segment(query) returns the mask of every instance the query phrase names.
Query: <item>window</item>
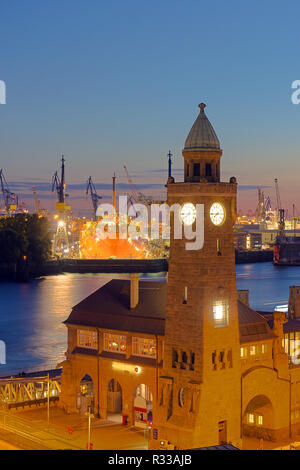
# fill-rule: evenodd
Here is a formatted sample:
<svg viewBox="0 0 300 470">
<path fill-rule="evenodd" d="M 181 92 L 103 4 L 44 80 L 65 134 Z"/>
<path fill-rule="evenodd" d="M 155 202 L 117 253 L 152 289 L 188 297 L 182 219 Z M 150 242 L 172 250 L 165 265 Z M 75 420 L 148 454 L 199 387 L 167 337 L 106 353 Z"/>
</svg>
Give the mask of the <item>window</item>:
<svg viewBox="0 0 300 470">
<path fill-rule="evenodd" d="M 263 424 L 263 417 L 262 415 L 258 415 L 257 418 L 257 424 L 260 426 L 264 425 Z"/>
<path fill-rule="evenodd" d="M 199 163 L 195 163 L 193 167 L 194 172 L 194 176 L 198 176 L 196 177 L 200 176 L 200 165 Z"/>
<path fill-rule="evenodd" d="M 182 358 L 181 367 L 182 369 L 186 369 L 187 364 L 188 360 L 186 352 L 182 352 Z"/>
<path fill-rule="evenodd" d="M 245 358 L 247 355 L 247 348 L 243 347 L 241 347 L 240 350 L 240 356 L 241 358 Z"/>
<path fill-rule="evenodd" d="M 177 367 L 178 363 L 178 353 L 177 351 L 173 349 L 172 352 L 172 367 L 175 368 Z"/>
<path fill-rule="evenodd" d="M 207 163 L 205 167 L 206 172 L 206 176 L 210 177 L 211 175 L 212 177 L 212 169 L 211 164 Z"/>
<path fill-rule="evenodd" d="M 81 347 L 93 349 L 97 349 L 98 347 L 98 342 L 97 333 L 96 331 L 84 330 L 78 330 L 77 343 L 78 346 Z"/>
<path fill-rule="evenodd" d="M 217 255 L 220 256 L 222 255 L 221 251 L 221 247 L 220 240 L 221 239 L 217 238 Z"/>
<path fill-rule="evenodd" d="M 195 358 L 195 353 L 191 352 L 193 353 L 190 353 L 190 370 L 194 370 Z"/>
<path fill-rule="evenodd" d="M 215 328 L 219 328 L 228 326 L 228 306 L 226 302 L 216 302 L 213 306 L 213 313 Z"/>
<path fill-rule="evenodd" d="M 261 346 L 261 350 L 262 354 L 265 354 L 267 351 L 267 345 L 266 344 L 262 344 Z"/>
<path fill-rule="evenodd" d="M 115 352 L 120 353 L 126 353 L 126 336 L 116 335 L 105 333 L 104 334 L 104 350 L 107 351 Z"/>
<path fill-rule="evenodd" d="M 256 347 L 255 345 L 251 345 L 250 348 L 250 355 L 252 356 L 256 355 Z"/>
<path fill-rule="evenodd" d="M 151 339 L 134 337 L 132 339 L 132 354 L 137 356 L 156 357 L 156 345 L 155 340 Z"/>
<path fill-rule="evenodd" d="M 217 359 L 217 353 L 218 352 L 214 351 L 212 353 L 212 362 L 213 370 L 216 370 L 217 368 L 216 357 Z"/>
<path fill-rule="evenodd" d="M 220 367 L 223 369 L 225 369 L 225 351 L 223 350 L 221 351 L 220 351 L 219 355 L 219 359 Z"/>
<path fill-rule="evenodd" d="M 252 413 L 248 413 L 247 416 L 249 425 L 250 424 L 254 424 L 255 420 L 254 419 L 254 414 Z"/>
</svg>

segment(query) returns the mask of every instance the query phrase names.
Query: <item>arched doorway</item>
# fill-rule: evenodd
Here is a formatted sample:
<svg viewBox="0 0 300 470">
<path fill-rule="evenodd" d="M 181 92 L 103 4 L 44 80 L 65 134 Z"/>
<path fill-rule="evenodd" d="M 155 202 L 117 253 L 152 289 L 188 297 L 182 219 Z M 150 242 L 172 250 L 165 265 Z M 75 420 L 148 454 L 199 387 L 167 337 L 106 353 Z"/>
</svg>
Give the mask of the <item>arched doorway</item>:
<svg viewBox="0 0 300 470">
<path fill-rule="evenodd" d="M 153 399 L 152 395 L 148 386 L 144 384 L 139 384 L 136 388 L 134 394 L 133 404 L 134 410 L 133 409 L 134 425 L 137 427 L 144 429 L 148 429 L 148 426 L 152 426 L 153 416 Z"/>
<path fill-rule="evenodd" d="M 122 389 L 119 383 L 119 382 L 114 379 L 112 379 L 108 382 L 107 399 L 107 411 L 108 413 L 117 414 L 121 414 L 122 412 Z"/>
<path fill-rule="evenodd" d="M 269 398 L 264 395 L 257 395 L 249 402 L 245 410 L 243 418 L 243 435 L 260 439 L 270 440 L 274 440 L 274 412 L 272 404 Z"/>
<path fill-rule="evenodd" d="M 92 378 L 88 375 L 86 375 L 81 379 L 78 391 L 77 400 L 77 407 L 79 410 L 80 414 L 84 414 L 88 412 L 89 409 L 91 413 L 94 413 L 94 384 Z"/>
</svg>

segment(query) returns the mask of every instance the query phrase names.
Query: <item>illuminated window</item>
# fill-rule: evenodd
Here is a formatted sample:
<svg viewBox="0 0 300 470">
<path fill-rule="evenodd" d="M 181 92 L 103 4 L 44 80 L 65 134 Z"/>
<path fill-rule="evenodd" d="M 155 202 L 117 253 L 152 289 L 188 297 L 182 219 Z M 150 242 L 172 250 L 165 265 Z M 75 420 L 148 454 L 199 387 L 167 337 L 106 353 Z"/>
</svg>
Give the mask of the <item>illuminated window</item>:
<svg viewBox="0 0 300 470">
<path fill-rule="evenodd" d="M 151 339 L 134 337 L 132 339 L 132 354 L 137 356 L 156 357 L 156 344 L 155 340 Z"/>
<path fill-rule="evenodd" d="M 261 350 L 262 354 L 266 353 L 267 351 L 267 345 L 266 344 L 262 344 L 261 346 Z"/>
<path fill-rule="evenodd" d="M 251 247 L 251 240 L 250 235 L 247 235 L 246 240 L 246 249 L 250 249 Z"/>
<path fill-rule="evenodd" d="M 104 350 L 107 351 L 121 353 L 126 353 L 126 336 L 116 335 L 105 333 L 104 334 Z"/>
<path fill-rule="evenodd" d="M 248 418 L 248 423 L 250 424 L 254 424 L 255 420 L 254 419 L 254 414 L 250 413 L 249 412 L 247 416 Z"/>
<path fill-rule="evenodd" d="M 97 333 L 96 331 L 84 330 L 78 330 L 77 339 L 77 344 L 80 348 L 81 347 L 93 349 L 97 349 L 98 347 L 98 342 Z"/>
<path fill-rule="evenodd" d="M 257 424 L 260 426 L 264 425 L 263 424 L 263 417 L 262 415 L 258 415 L 257 418 Z"/>
<path fill-rule="evenodd" d="M 247 355 L 247 348 L 243 347 L 241 347 L 240 350 L 240 356 L 241 358 L 245 358 Z"/>
<path fill-rule="evenodd" d="M 250 348 L 250 355 L 252 356 L 256 355 L 256 347 L 255 345 L 251 345 Z"/>
<path fill-rule="evenodd" d="M 214 324 L 216 328 L 229 326 L 228 325 L 228 308 L 227 303 L 223 302 L 216 302 L 213 306 L 213 310 Z"/>
</svg>

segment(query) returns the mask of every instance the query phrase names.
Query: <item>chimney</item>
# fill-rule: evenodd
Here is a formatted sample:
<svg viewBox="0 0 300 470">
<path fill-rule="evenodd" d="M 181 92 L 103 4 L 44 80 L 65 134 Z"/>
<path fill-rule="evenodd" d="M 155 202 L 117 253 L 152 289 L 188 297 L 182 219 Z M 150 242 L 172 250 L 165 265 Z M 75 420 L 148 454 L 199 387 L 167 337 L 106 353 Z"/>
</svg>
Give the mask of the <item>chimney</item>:
<svg viewBox="0 0 300 470">
<path fill-rule="evenodd" d="M 239 300 L 246 305 L 249 306 L 249 290 L 239 290 L 237 291 L 238 299 Z"/>
<path fill-rule="evenodd" d="M 131 310 L 135 309 L 139 302 L 139 274 L 135 273 L 130 275 L 130 308 Z"/>
<path fill-rule="evenodd" d="M 289 296 L 288 313 L 288 317 L 292 319 L 296 319 L 300 317 L 300 286 L 290 286 L 289 289 Z"/>
</svg>

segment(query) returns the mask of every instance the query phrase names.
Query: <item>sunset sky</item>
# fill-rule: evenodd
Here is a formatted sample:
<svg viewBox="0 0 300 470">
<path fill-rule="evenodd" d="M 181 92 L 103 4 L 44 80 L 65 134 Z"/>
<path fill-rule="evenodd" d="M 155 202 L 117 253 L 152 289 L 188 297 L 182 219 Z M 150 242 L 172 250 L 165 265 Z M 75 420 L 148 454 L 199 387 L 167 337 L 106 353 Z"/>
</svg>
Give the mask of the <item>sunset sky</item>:
<svg viewBox="0 0 300 470">
<path fill-rule="evenodd" d="M 185 139 L 198 113 L 198 102 L 207 103 L 206 112 L 215 129 L 223 148 L 222 167 L 223 181 L 235 174 L 239 183 L 239 209 L 255 209 L 258 185 L 274 200 L 274 177 L 279 179 L 282 201 L 290 212 L 293 201 L 300 212 L 300 106 L 291 103 L 292 81 L 300 79 L 299 28 L 300 3 L 295 0 L 284 1 L 267 0 L 254 4 L 237 0 L 158 0 L 116 0 L 112 1 L 94 0 L 2 0 L 0 8 L 0 42 L 1 48 L 0 79 L 7 83 L 7 105 L 0 105 L 0 163 L 11 186 L 32 207 L 32 184 L 36 186 L 42 206 L 54 208 L 55 199 L 50 193 L 51 179 L 63 153 L 66 157 L 70 202 L 75 211 L 88 209 L 91 203 L 85 200 L 85 182 L 91 174 L 102 195 L 110 195 L 111 175 L 116 172 L 120 193 L 128 190 L 122 164 L 127 166 L 138 189 L 148 194 L 162 195 L 167 174 L 167 153 L 170 149 L 174 155 L 175 179 L 181 179 L 183 162 L 181 153 Z"/>
</svg>

